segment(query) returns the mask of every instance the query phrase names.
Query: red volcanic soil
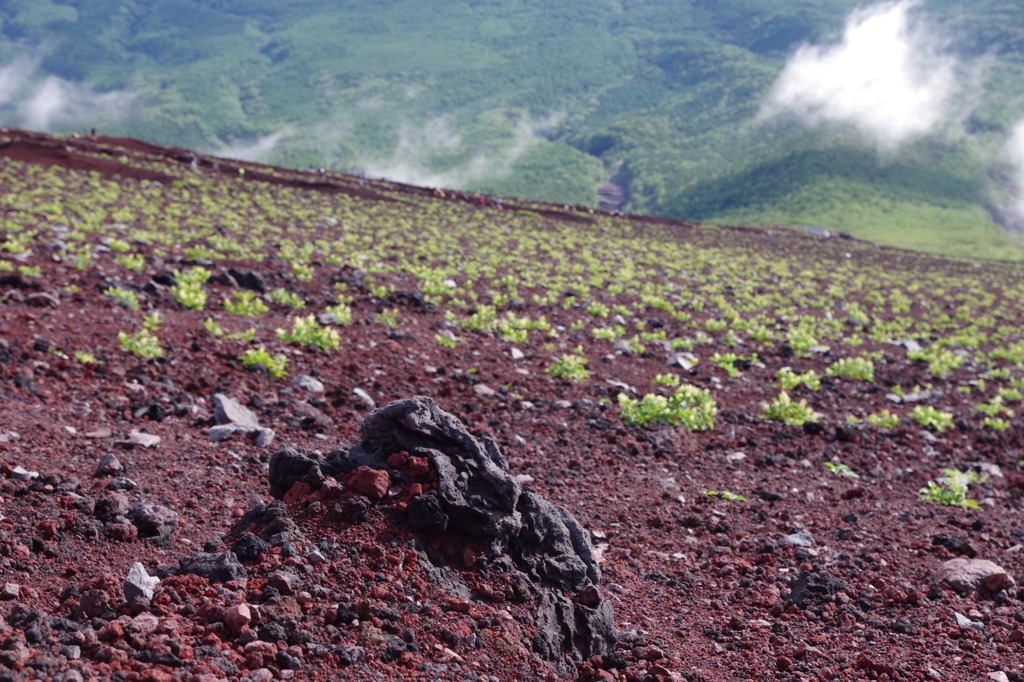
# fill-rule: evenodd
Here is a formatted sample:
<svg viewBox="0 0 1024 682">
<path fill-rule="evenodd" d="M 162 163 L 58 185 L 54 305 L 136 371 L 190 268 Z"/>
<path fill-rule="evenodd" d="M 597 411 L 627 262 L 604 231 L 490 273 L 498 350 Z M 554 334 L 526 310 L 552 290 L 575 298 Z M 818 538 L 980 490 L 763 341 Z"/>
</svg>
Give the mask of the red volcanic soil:
<svg viewBox="0 0 1024 682">
<path fill-rule="evenodd" d="M 826 360 L 793 358 L 783 346 L 768 349 L 736 378 L 706 360 L 681 375 L 691 384 L 713 387 L 721 409 L 713 431 L 624 425 L 614 401 L 623 383 L 648 387 L 669 354 L 614 352 L 592 340 L 583 348 L 593 376 L 583 385 L 554 380 L 545 373 L 552 354 L 528 343 L 517 360 L 496 334 L 468 333 L 455 350 L 441 347 L 435 338 L 446 318 L 411 291 L 382 300 L 361 289 L 340 351 L 291 350 L 289 375 L 281 379 L 240 367 L 237 343 L 203 332 L 204 313 L 176 305 L 164 278 L 177 262 L 136 272 L 76 269 L 47 241 L 18 263 L 41 268 L 42 275 L 0 274 L 0 680 L 538 679 L 655 680 L 1024 680 L 1023 560 L 1022 477 L 1017 473 L 1024 436 L 1019 422 L 998 434 L 966 423 L 973 402 L 955 392 L 957 376 L 938 380 L 888 346 L 874 385 L 854 390 L 828 377 L 813 401 L 825 418 L 802 429 L 758 418 L 779 366 L 823 371 Z M 527 493 L 564 507 L 587 532 L 601 579 L 558 586 L 487 548 L 489 538 L 458 528 L 425 528 L 408 507 L 443 485 L 433 455 L 394 447 L 383 466 L 288 478 L 282 506 L 271 493 L 269 469 L 286 446 L 327 468 L 331 450 L 356 448 L 371 408 L 415 396 L 426 396 L 472 436 L 437 450 L 454 459 L 491 438 L 502 454 L 493 463 Z M 8 131 L 0 163 L 34 163 L 96 172 L 124 183 L 174 177 L 191 164 L 253 179 L 374 201 L 434 201 L 429 192 L 345 176 L 290 173 L 112 139 L 59 139 Z M 958 427 L 936 434 L 907 421 L 890 430 L 843 425 L 853 403 L 865 413 L 892 407 L 888 387 L 932 384 L 957 406 Z M 299 293 L 314 310 L 333 300 L 331 284 L 350 272 L 324 265 L 305 283 L 276 260 L 209 264 L 211 301 L 229 297 L 248 273 Z M 102 293 L 114 283 L 136 289 L 144 310 L 163 309 L 163 358 L 144 360 L 118 349 L 115 332 L 137 316 Z M 920 502 L 916 492 L 945 467 L 984 470 L 989 482 L 971 489 L 979 509 Z M 246 406 L 268 433 L 255 430 L 212 442 L 218 393 Z M 857 257 L 908 268 L 972 268 L 912 254 L 863 247 Z M 954 559 L 995 563 L 973 587 L 943 583 L 935 573 Z M 816 248 L 814 240 L 745 230 L 769 254 Z M 614 615 L 613 642 L 591 643 L 581 617 L 609 607 Z M 124 587 L 134 563 L 160 580 L 148 595 Z M 584 220 L 587 212 L 523 204 L 548 220 Z M 503 551 L 530 553 L 550 532 L 516 536 Z M 109 348 L 94 365 L 76 361 L 70 348 Z M 273 305 L 261 325 L 286 327 L 291 310 Z M 837 476 L 822 466 L 831 460 L 846 463 L 860 478 Z M 147 165 L 119 161 L 125 151 L 149 155 Z M 563 638 L 555 655 L 537 644 L 550 635 Z M 377 320 L 384 308 L 398 311 L 396 328 Z M 469 196 L 464 210 L 495 211 Z M 736 492 L 743 500 L 703 494 L 707 490 Z M 552 621 L 551 599 L 568 609 Z M 292 385 L 301 373 L 323 384 Z M 558 325 L 560 307 L 543 312 Z"/>
</svg>

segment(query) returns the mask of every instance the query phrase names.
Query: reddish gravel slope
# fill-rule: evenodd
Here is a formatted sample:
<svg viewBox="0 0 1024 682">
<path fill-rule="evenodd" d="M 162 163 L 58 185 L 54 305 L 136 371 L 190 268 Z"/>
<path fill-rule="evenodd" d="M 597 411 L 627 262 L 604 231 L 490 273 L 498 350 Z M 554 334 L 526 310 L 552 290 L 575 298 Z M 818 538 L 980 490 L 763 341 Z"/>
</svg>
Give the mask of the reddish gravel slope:
<svg viewBox="0 0 1024 682">
<path fill-rule="evenodd" d="M 1020 418 L 1008 414 L 1005 430 L 983 427 L 976 409 L 1020 376 L 1020 364 L 989 365 L 990 341 L 963 342 L 967 360 L 942 377 L 895 345 L 864 337 L 851 353 L 876 354 L 871 382 L 826 375 L 845 349 L 801 351 L 785 340 L 697 345 L 695 367 L 668 366 L 678 348 L 616 344 L 577 330 L 589 304 L 622 305 L 614 290 L 591 290 L 588 300 L 556 304 L 526 295 L 498 307 L 548 321 L 560 333 L 512 343 L 497 331 L 456 327 L 407 274 L 384 280 L 349 264 L 311 258 L 312 274 L 299 276 L 272 240 L 259 247 L 268 258 L 211 258 L 132 236 L 134 229 L 189 217 L 170 213 L 138 215 L 126 197 L 159 186 L 169 196 L 200 189 L 190 178 L 262 199 L 279 188 L 302 201 L 340 201 L 352 212 L 395 211 L 412 243 L 427 239 L 415 216 L 450 210 L 453 221 L 531 219 L 553 244 L 572 230 L 624 230 L 641 242 L 760 253 L 770 263 L 895 273 L 911 282 L 941 273 L 952 285 L 931 308 L 914 300 L 910 316 L 920 321 L 943 306 L 1000 306 L 992 321 L 961 319 L 961 329 L 1005 327 L 1004 347 L 1021 324 L 1020 267 L 939 260 L 845 240 L 824 241 L 779 230 L 717 229 L 554 206 L 442 193 L 341 175 L 293 172 L 112 139 L 61 139 L 9 130 L 0 137 L 0 165 L 10 178 L 33 179 L 35 193 L 0 188 L 6 268 L 0 282 L 0 679 L 113 680 L 321 679 L 914 680 L 1024 680 L 1024 577 Z M 551 526 L 515 534 L 496 550 L 492 536 L 459 524 L 487 506 L 447 512 L 436 525 L 421 497 L 445 488 L 435 455 L 460 461 L 470 444 L 493 440 L 515 492 L 563 506 L 587 533 L 570 554 L 593 550 L 599 581 L 547 582 L 541 546 L 560 531 Z M 465 427 L 473 439 L 383 452 L 380 465 L 330 470 L 331 452 L 365 443 L 359 427 L 372 408 L 423 395 Z M 290 344 L 274 336 L 299 313 L 279 302 L 254 319 L 227 315 L 222 306 L 242 291 L 290 290 L 316 314 L 334 302 L 344 282 L 353 316 L 334 351 Z M 712 431 L 624 423 L 617 396 L 654 392 L 653 378 L 667 372 L 712 393 L 719 408 Z M 776 371 L 821 374 L 820 390 L 792 389 L 821 419 L 796 427 L 762 417 L 763 405 L 777 396 Z M 96 260 L 76 262 L 68 225 L 51 212 L 54 195 L 73 208 L 106 202 L 111 224 L 86 236 Z M 977 508 L 921 501 L 918 492 L 946 468 L 988 475 L 967 489 Z M 117 332 L 141 330 L 142 315 L 159 310 L 162 357 L 145 360 L 121 349 Z M 288 490 L 271 495 L 271 461 L 286 446 L 323 465 L 323 477 L 286 476 Z M 185 308 L 175 294 L 176 275 L 198 265 L 210 270 L 205 311 Z M 684 336 L 686 324 L 657 307 L 640 308 L 623 326 Z M 238 355 L 262 345 L 290 360 L 285 377 L 242 367 Z M 590 376 L 580 384 L 553 377 L 547 370 L 560 355 L 586 356 Z M 948 429 L 925 428 L 907 416 L 914 405 L 932 405 L 953 415 Z M 321 222 L 307 238 L 344 239 L 352 221 Z M 255 328 L 253 343 L 212 335 L 202 324 L 211 317 L 229 332 Z M 846 420 L 884 410 L 899 417 L 890 429 Z M 127 239 L 142 269 L 125 268 L 109 238 Z M 615 615 L 609 642 L 589 630 L 603 609 Z M 872 305 L 872 287 L 853 288 L 842 303 Z M 741 355 L 734 376 L 709 357 L 731 351 Z M 692 327 L 714 331 L 711 312 L 694 307 Z M 247 414 L 219 414 L 218 394 L 249 409 Z M 135 292 L 138 310 L 108 294 L 111 288 Z M 952 331 L 912 337 L 927 349 Z M 90 178 L 95 190 L 68 189 L 75 177 Z M 825 463 L 843 463 L 858 479 L 830 470 Z M 34 224 L 30 244 L 9 241 Z M 473 286 L 482 297 L 494 284 L 480 277 Z M 808 290 L 827 290 L 830 281 L 807 279 Z M 973 577 L 937 574 L 941 570 L 977 570 Z M 223 216 L 224 233 L 246 228 Z M 442 256 L 456 262 L 475 257 L 469 251 Z M 195 212 L 215 210 L 193 195 Z M 282 210 L 282 230 L 298 230 Z M 915 297 L 938 296 L 922 286 Z"/>
</svg>

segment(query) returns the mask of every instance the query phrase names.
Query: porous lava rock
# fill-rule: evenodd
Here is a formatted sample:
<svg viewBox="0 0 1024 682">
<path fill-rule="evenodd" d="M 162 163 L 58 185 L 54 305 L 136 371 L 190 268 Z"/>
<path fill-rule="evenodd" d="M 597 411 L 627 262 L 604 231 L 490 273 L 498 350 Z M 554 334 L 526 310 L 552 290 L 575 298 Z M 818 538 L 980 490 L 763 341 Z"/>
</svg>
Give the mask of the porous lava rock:
<svg viewBox="0 0 1024 682">
<path fill-rule="evenodd" d="M 416 548 L 422 553 L 421 564 L 438 564 L 435 574 L 447 584 L 459 581 L 443 564 L 444 560 L 431 551 L 423 536 L 445 530 L 462 533 L 481 542 L 485 549 L 484 563 L 489 570 L 503 571 L 529 583 L 527 591 L 534 598 L 536 629 L 533 640 L 533 650 L 571 675 L 575 662 L 611 652 L 615 642 L 612 605 L 599 591 L 600 573 L 588 535 L 571 513 L 523 487 L 509 471 L 508 465 L 493 438 L 473 436 L 457 418 L 439 409 L 430 398 L 416 397 L 393 402 L 370 413 L 361 424 L 361 439 L 349 450 L 334 450 L 323 459 L 319 454 L 286 447 L 271 457 L 270 484 L 272 494 L 280 499 L 295 482 L 314 482 L 324 476 L 350 476 L 350 482 L 365 479 L 367 469 L 385 472 L 395 481 L 410 481 L 408 473 L 388 464 L 425 458 L 436 476 L 430 480 L 432 489 L 412 497 L 407 509 L 408 526 L 417 535 Z M 450 591 L 464 595 L 465 591 L 453 583 Z M 393 457 L 397 453 L 408 453 L 409 457 Z"/>
</svg>

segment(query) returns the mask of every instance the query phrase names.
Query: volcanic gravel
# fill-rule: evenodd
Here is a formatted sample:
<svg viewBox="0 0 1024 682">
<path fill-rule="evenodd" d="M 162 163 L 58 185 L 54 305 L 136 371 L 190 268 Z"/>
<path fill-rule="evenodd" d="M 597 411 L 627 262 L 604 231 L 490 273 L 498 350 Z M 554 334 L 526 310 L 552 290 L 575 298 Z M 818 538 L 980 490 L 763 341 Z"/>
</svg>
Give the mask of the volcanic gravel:
<svg viewBox="0 0 1024 682">
<path fill-rule="evenodd" d="M 468 334 L 455 350 L 436 343 L 445 316 L 413 295 L 381 300 L 364 291 L 353 303 L 356 319 L 338 352 L 295 351 L 288 379 L 241 368 L 234 345 L 201 332 L 203 313 L 178 308 L 159 331 L 167 356 L 149 361 L 112 351 L 95 364 L 78 363 L 61 350 L 103 343 L 116 350 L 112 329 L 126 311 L 104 294 L 110 273 L 77 270 L 44 248 L 24 262 L 42 268 L 39 278 L 3 273 L 0 289 L 0 679 L 101 680 L 441 679 L 460 680 L 1024 680 L 1024 575 L 1020 424 L 998 433 L 963 424 L 940 434 L 906 423 L 887 430 L 843 424 L 851 402 L 868 412 L 891 406 L 886 385 L 932 384 L 952 395 L 956 376 L 943 383 L 906 361 L 879 362 L 877 388 L 852 388 L 826 377 L 817 404 L 825 419 L 801 428 L 760 419 L 756 411 L 781 361 L 803 372 L 825 361 L 791 357 L 779 346 L 734 378 L 707 361 L 684 373 L 689 383 L 714 387 L 721 404 L 752 406 L 750 411 L 723 409 L 712 431 L 623 425 L 614 402 L 622 384 L 645 385 L 665 368 L 665 356 L 584 348 L 594 377 L 584 385 L 555 380 L 545 373 L 551 354 L 527 343 L 517 360 L 494 334 Z M 466 450 L 446 440 L 429 455 L 397 446 L 375 465 L 330 468 L 331 452 L 354 452 L 366 440 L 360 424 L 414 395 L 444 411 L 515 485 L 519 496 L 559 506 L 586 531 L 574 548 L 599 570 L 570 585 L 549 580 L 540 548 L 553 531 L 509 532 L 500 543 L 469 522 L 480 510 L 438 503 L 440 456 L 458 459 Z M 40 163 L 98 173 L 127 184 L 175 177 L 193 161 L 187 152 L 103 138 L 73 142 L 7 130 L 19 140 L 0 151 L 0 163 Z M 287 285 L 311 301 L 326 302 L 341 268 L 321 267 L 312 281 L 299 282 L 275 260 L 209 264 L 215 275 L 237 273 L 206 284 L 214 295 L 227 296 L 247 274 Z M 342 192 L 366 202 L 392 201 L 403 192 L 420 201 L 450 201 L 417 189 L 340 175 L 296 174 L 289 182 L 313 192 Z M 977 510 L 920 502 L 916 492 L 944 466 L 988 471 L 989 481 L 974 489 Z M 815 252 L 816 240 L 766 231 L 722 229 L 715 238 L 755 240 L 769 253 Z M 970 270 L 967 265 L 852 243 L 859 257 L 900 267 Z M 128 275 L 146 307 L 174 308 L 166 286 L 148 286 L 159 270 Z M 586 636 L 581 615 L 604 609 L 614 618 L 608 641 Z M 555 206 L 531 207 L 553 221 L 585 221 L 587 213 Z M 250 164 L 246 172 L 254 186 L 292 177 Z M 122 148 L 151 155 L 145 168 L 115 161 Z M 822 464 L 839 459 L 860 474 L 859 480 L 831 474 Z M 270 474 L 287 450 L 296 474 Z M 383 309 L 399 311 L 398 328 L 374 320 Z M 267 324 L 284 326 L 288 311 L 273 308 Z M 497 211 L 468 196 L 464 210 Z M 704 494 L 707 490 L 740 492 L 744 500 Z M 557 325 L 559 308 L 544 311 Z"/>
</svg>

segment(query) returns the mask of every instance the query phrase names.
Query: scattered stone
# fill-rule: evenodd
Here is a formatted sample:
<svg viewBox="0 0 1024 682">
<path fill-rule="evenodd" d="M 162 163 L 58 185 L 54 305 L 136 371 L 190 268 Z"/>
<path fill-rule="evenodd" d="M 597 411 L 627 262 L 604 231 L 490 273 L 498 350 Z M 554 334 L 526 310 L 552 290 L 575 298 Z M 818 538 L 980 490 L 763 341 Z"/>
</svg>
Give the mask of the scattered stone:
<svg viewBox="0 0 1024 682">
<path fill-rule="evenodd" d="M 816 544 L 814 539 L 806 529 L 801 529 L 800 531 L 781 538 L 777 541 L 779 545 L 788 546 L 804 547 L 807 548 L 812 547 Z"/>
<path fill-rule="evenodd" d="M 123 465 L 113 453 L 107 453 L 100 462 L 94 475 L 95 477 L 112 476 L 116 476 L 125 472 Z"/>
<path fill-rule="evenodd" d="M 957 625 L 962 628 L 974 629 L 979 631 L 983 629 L 983 624 L 972 620 L 968 617 L 958 612 L 954 612 L 954 619 Z"/>
<path fill-rule="evenodd" d="M 248 605 L 244 603 L 233 605 L 224 612 L 224 622 L 226 626 L 234 632 L 240 632 L 248 627 L 252 620 L 252 614 Z"/>
<path fill-rule="evenodd" d="M 310 453 L 291 447 L 287 447 L 275 452 L 270 458 L 268 475 L 271 495 L 277 498 L 281 498 L 290 491 L 296 483 L 301 481 L 310 485 L 313 490 L 319 489 L 326 478 L 320 468 L 320 458 Z"/>
<path fill-rule="evenodd" d="M 814 604 L 831 602 L 840 593 L 845 591 L 848 587 L 841 580 L 815 572 L 803 571 L 792 579 L 790 586 L 790 592 L 786 599 L 790 602 L 801 607 L 809 603 Z"/>
<path fill-rule="evenodd" d="M 476 395 L 482 397 L 492 397 L 497 394 L 496 390 L 482 383 L 473 385 L 473 390 Z"/>
<path fill-rule="evenodd" d="M 614 379 L 605 379 L 606 384 L 631 394 L 636 394 L 637 392 L 635 387 L 627 383 L 620 380 Z"/>
<path fill-rule="evenodd" d="M 354 472 L 348 484 L 354 492 L 364 495 L 372 501 L 379 501 L 385 497 L 390 486 L 390 477 L 387 471 L 372 468 L 368 466 L 360 466 Z"/>
<path fill-rule="evenodd" d="M 26 305 L 34 307 L 49 307 L 56 308 L 60 306 L 60 302 L 58 298 L 52 294 L 44 292 L 36 292 L 25 297 L 24 302 Z"/>
<path fill-rule="evenodd" d="M 129 442 L 133 444 L 146 448 L 154 448 L 161 442 L 161 438 L 156 435 L 143 432 L 136 430 L 132 430 L 129 435 Z"/>
<path fill-rule="evenodd" d="M 525 355 L 519 348 L 513 347 L 510 351 L 510 356 L 513 361 L 518 361 L 524 359 Z"/>
<path fill-rule="evenodd" d="M 415 532 L 420 533 L 439 532 L 447 529 L 449 521 L 448 516 L 442 506 L 437 494 L 433 491 L 416 496 L 410 501 L 407 509 L 409 526 Z"/>
<path fill-rule="evenodd" d="M 995 682 L 1009 682 L 1009 678 L 1005 672 L 1001 671 L 993 672 L 987 674 L 986 678 Z"/>
<path fill-rule="evenodd" d="M 977 591 L 985 593 L 994 593 L 1014 585 L 1015 581 L 1005 570 L 996 564 L 987 560 L 964 558 L 955 558 L 943 563 L 933 576 L 934 582 L 948 587 L 961 594 L 967 594 L 973 591 Z"/>
<path fill-rule="evenodd" d="M 238 286 L 247 289 L 261 293 L 265 293 L 266 289 L 263 277 L 257 273 L 250 271 L 243 271 L 233 268 L 229 268 L 227 274 L 234 279 Z"/>
<path fill-rule="evenodd" d="M 354 398 L 368 410 L 372 410 L 376 408 L 376 403 L 372 397 L 367 392 L 360 388 L 357 387 L 352 389 L 352 394 Z"/>
<path fill-rule="evenodd" d="M 265 427 L 256 427 L 240 424 L 223 424 L 211 427 L 209 433 L 209 439 L 211 443 L 219 443 L 237 434 L 242 434 L 254 438 L 256 447 L 267 448 L 272 444 L 276 436 L 276 431 Z"/>
<path fill-rule="evenodd" d="M 627 341 L 620 339 L 613 342 L 613 350 L 620 354 L 627 355 L 632 355 L 635 353 Z"/>
<path fill-rule="evenodd" d="M 259 428 L 259 420 L 255 413 L 235 400 L 223 394 L 214 394 L 213 400 L 215 405 L 214 420 L 217 425 L 236 424 Z"/>
<path fill-rule="evenodd" d="M 257 536 L 247 532 L 240 535 L 231 545 L 231 550 L 240 561 L 247 562 L 257 561 L 265 553 L 269 550 L 269 544 Z"/>
<path fill-rule="evenodd" d="M 133 506 L 128 512 L 127 516 L 138 529 L 140 537 L 155 537 L 159 540 L 167 541 L 177 528 L 178 520 L 178 514 L 169 508 L 160 505 L 139 503 Z"/>
<path fill-rule="evenodd" d="M 687 371 L 692 369 L 698 364 L 698 359 L 692 352 L 680 352 L 672 355 L 666 360 L 666 365 L 670 367 L 678 366 Z"/>
<path fill-rule="evenodd" d="M 37 479 L 39 476 L 39 472 L 35 471 L 30 471 L 19 465 L 13 468 L 10 475 L 10 478 L 21 481 L 31 481 Z"/>
<path fill-rule="evenodd" d="M 0 600 L 9 601 L 18 599 L 21 595 L 21 586 L 16 583 L 5 583 L 0 590 Z"/>
<path fill-rule="evenodd" d="M 932 545 L 942 546 L 954 553 L 964 555 L 970 558 L 977 556 L 977 550 L 970 542 L 967 538 L 960 536 L 948 536 L 944 534 L 939 534 L 932 538 Z"/>
<path fill-rule="evenodd" d="M 155 587 L 160 583 L 160 578 L 153 576 L 149 576 L 143 564 L 136 562 L 130 568 L 123 584 L 123 593 L 125 600 L 129 602 L 138 597 L 148 600 L 153 600 Z"/>
<path fill-rule="evenodd" d="M 247 573 L 245 568 L 241 565 L 233 552 L 227 551 L 218 553 L 197 553 L 179 560 L 179 566 L 176 573 L 180 575 L 185 574 L 194 574 L 213 582 L 226 582 L 232 580 L 236 580 L 246 577 Z"/>
<path fill-rule="evenodd" d="M 106 427 L 103 427 L 87 432 L 83 435 L 87 438 L 94 439 L 99 439 L 108 438 L 112 436 L 112 430 Z"/>
<path fill-rule="evenodd" d="M 302 374 L 295 377 L 291 383 L 292 387 L 313 393 L 320 394 L 324 393 L 326 389 L 324 384 L 319 380 L 307 374 Z"/>
</svg>

